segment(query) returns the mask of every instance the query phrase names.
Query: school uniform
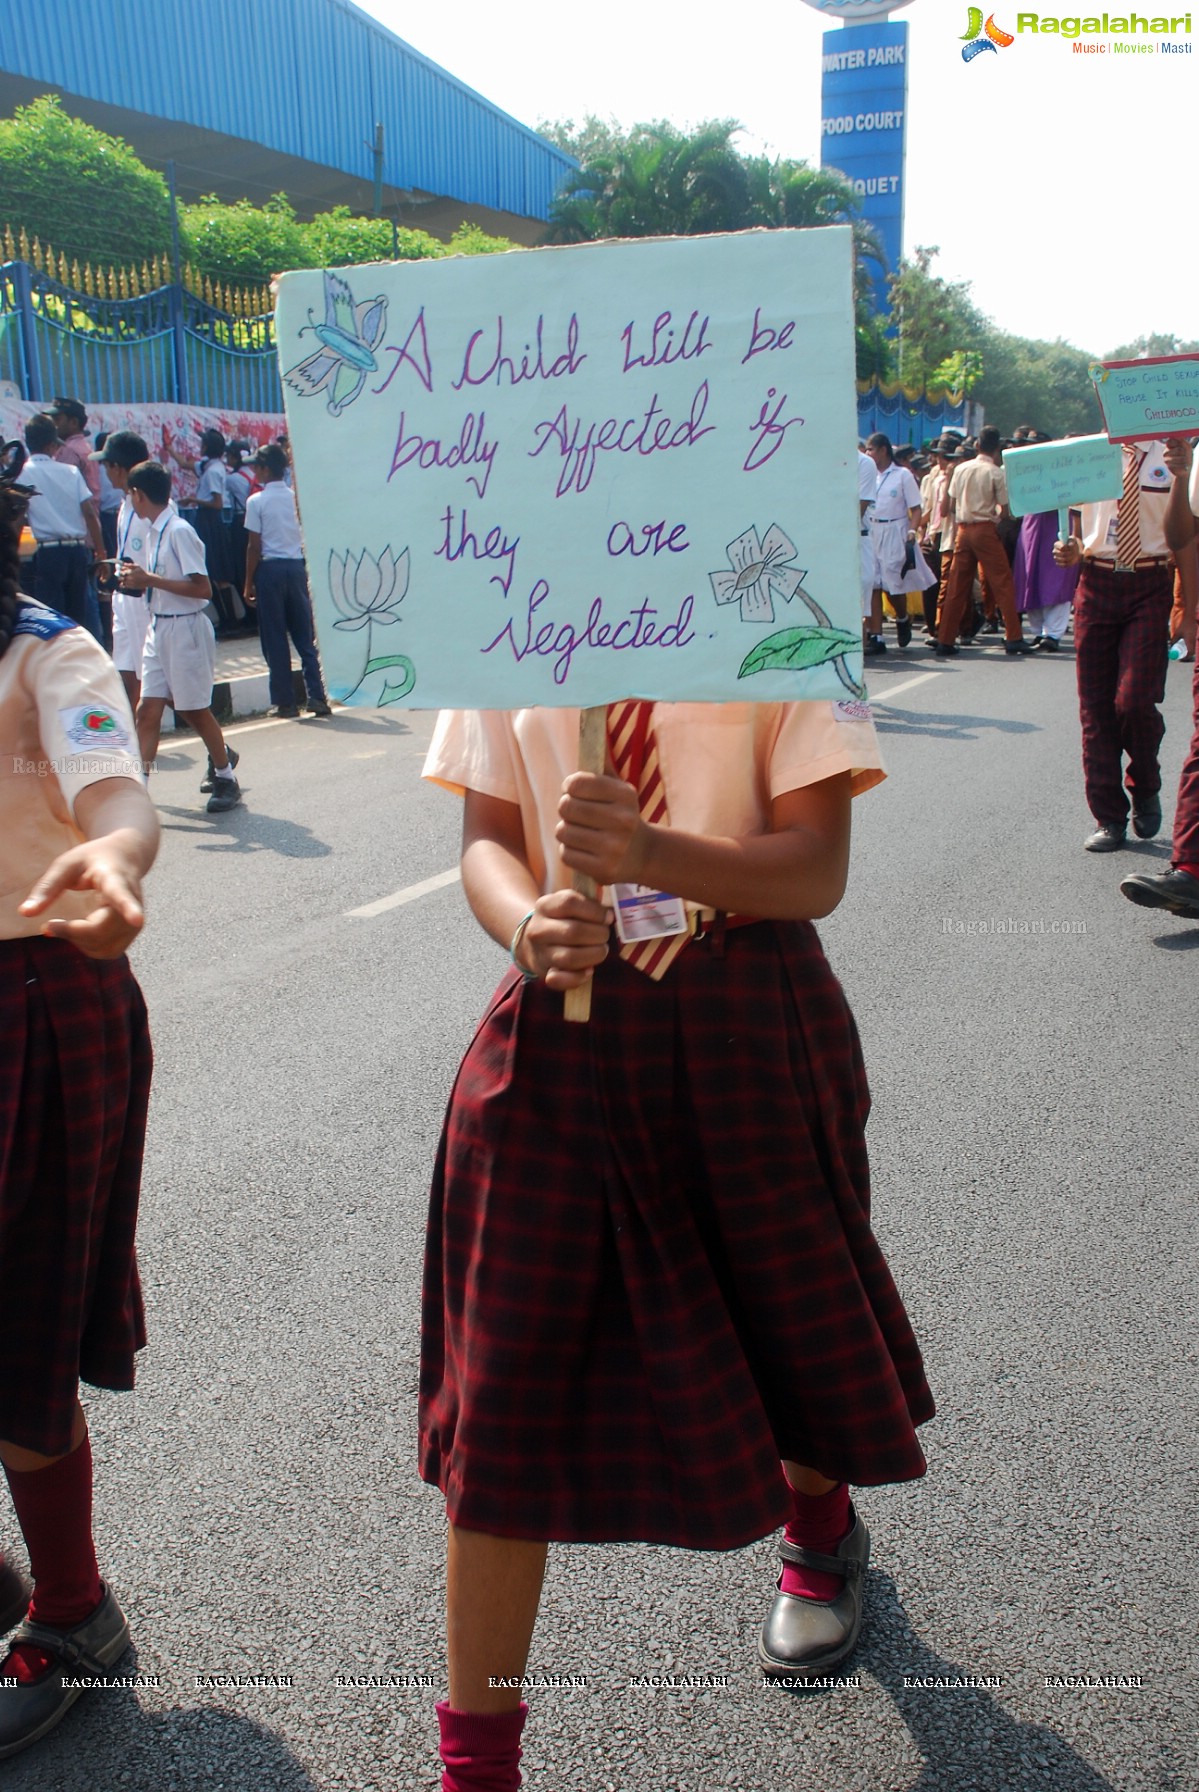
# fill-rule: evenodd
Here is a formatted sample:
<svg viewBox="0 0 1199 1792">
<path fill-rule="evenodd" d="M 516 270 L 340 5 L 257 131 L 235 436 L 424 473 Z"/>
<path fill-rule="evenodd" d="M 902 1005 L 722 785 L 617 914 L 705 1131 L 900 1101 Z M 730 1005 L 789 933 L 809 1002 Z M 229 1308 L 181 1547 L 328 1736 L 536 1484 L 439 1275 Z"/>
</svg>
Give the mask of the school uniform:
<svg viewBox="0 0 1199 1792">
<path fill-rule="evenodd" d="M 91 563 L 87 526 L 82 507 L 92 496 L 79 466 L 39 453 L 30 455 L 21 473 L 21 483 L 33 490 L 28 513 L 29 527 L 38 545 L 33 572 L 33 589 L 36 600 L 81 624 L 87 624 L 88 575 Z"/>
<path fill-rule="evenodd" d="M 260 557 L 255 574 L 255 591 L 262 648 L 269 670 L 269 692 L 272 705 L 288 708 L 295 705 L 289 638 L 297 650 L 310 703 L 326 702 L 323 675 L 315 643 L 313 618 L 294 492 L 281 480 L 272 480 L 246 501 L 245 532 L 259 536 Z"/>
<path fill-rule="evenodd" d="M 424 1281 L 420 1394 L 420 1474 L 443 1489 L 453 1524 L 529 1539 L 654 1542 L 706 1548 L 735 1548 L 773 1531 L 791 1512 L 780 1456 L 862 1483 L 912 1479 L 925 1470 L 914 1428 L 934 1410 L 911 1329 L 869 1224 L 869 1179 L 863 1132 L 869 1100 L 853 1019 L 810 923 L 725 920 L 697 910 L 699 931 L 656 983 L 613 953 L 595 972 L 590 1023 L 565 1023 L 562 996 L 512 970 L 503 977 L 461 1066 L 450 1101 L 431 1194 Z M 843 703 L 782 705 L 654 704 L 652 720 L 672 827 L 721 836 L 768 832 L 772 797 L 848 770 L 858 791 L 883 778 L 873 727 Z M 520 807 L 528 865 L 543 892 L 569 885 L 552 837 L 562 779 L 577 767 L 577 709 L 442 713 L 423 774 L 453 790 L 475 789 Z"/>
<path fill-rule="evenodd" d="M 215 667 L 215 634 L 206 612 L 207 598 L 190 598 L 153 588 L 149 592 L 149 625 L 144 646 L 141 676 L 142 698 L 167 700 L 178 713 L 210 708 Z M 151 524 L 143 525 L 136 561 L 143 569 L 173 581 L 206 571 L 204 544 L 186 521 L 168 508 Z"/>
<path fill-rule="evenodd" d="M 1155 796 L 1162 786 L 1158 755 L 1165 724 L 1158 707 L 1164 697 L 1168 658 L 1168 627 L 1172 598 L 1172 574 L 1163 524 L 1171 480 L 1163 458 L 1162 441 L 1126 445 L 1125 466 L 1133 453 L 1137 458 L 1139 549 L 1132 566 L 1117 565 L 1118 501 L 1113 499 L 1081 508 L 1082 559 L 1074 603 L 1074 635 L 1082 733 L 1083 765 L 1088 807 L 1100 826 L 1124 826 L 1129 814 L 1128 790 L 1136 802 Z M 1122 756 L 1128 756 L 1127 774 L 1121 780 Z"/>
<path fill-rule="evenodd" d="M 1192 876 L 1199 870 L 1199 659 L 1197 659 L 1193 683 L 1193 728 L 1188 753 L 1182 769 L 1175 811 L 1172 848 L 1172 864 L 1193 867 Z M 1192 513 L 1199 521 L 1199 456 L 1193 463 L 1189 494 Z"/>
<path fill-rule="evenodd" d="M 996 524 L 1000 509 L 1007 505 L 1007 482 L 1002 467 L 981 455 L 956 467 L 949 482 L 948 497 L 954 508 L 954 551 L 944 598 L 938 637 L 942 645 L 953 645 L 970 603 L 975 575 L 981 568 L 989 592 L 1003 614 L 1006 641 L 1015 643 L 1021 639 L 1022 629 L 1016 603 L 1012 570 Z"/>
<path fill-rule="evenodd" d="M 150 620 L 150 592 L 126 592 L 117 587 L 112 593 L 113 636 L 112 657 L 118 670 L 136 675 L 140 681 L 145 642 Z M 147 569 L 147 564 L 142 555 L 149 525 L 139 520 L 127 494 L 123 498 L 116 518 L 114 555 L 117 561 L 127 559 Z M 178 516 L 175 500 L 169 500 L 167 508 L 168 515 Z"/>
<path fill-rule="evenodd" d="M 889 595 L 924 591 L 937 581 L 916 545 L 914 567 L 904 572 L 910 528 L 910 510 L 920 508 L 920 489 L 911 471 L 893 462 L 879 474 L 872 521 L 873 541 L 877 566 L 875 585 Z"/>
<path fill-rule="evenodd" d="M 80 791 L 106 777 L 143 781 L 135 731 L 123 687 L 109 659 L 85 630 L 40 605 L 22 599 L 14 636 L 0 663 L 0 836 L 7 843 L 0 871 L 0 1365 L 0 1437 L 50 1457 L 69 1452 L 78 1378 L 112 1390 L 133 1386 L 135 1354 L 146 1340 L 134 1244 L 151 1056 L 144 1004 L 126 957 L 106 962 L 89 958 L 68 942 L 40 937 L 44 917 L 24 918 L 18 906 L 53 859 L 85 838 L 73 818 Z M 94 892 L 70 891 L 55 899 L 54 913 L 68 919 L 86 918 L 102 901 Z"/>
<path fill-rule="evenodd" d="M 878 483 L 877 467 L 871 457 L 859 450 L 858 459 L 859 493 L 860 578 L 862 617 L 869 618 L 871 612 L 873 593 L 877 583 L 877 570 L 873 539 L 872 521 L 874 504 Z M 863 503 L 867 505 L 865 511 L 860 510 Z"/>
</svg>

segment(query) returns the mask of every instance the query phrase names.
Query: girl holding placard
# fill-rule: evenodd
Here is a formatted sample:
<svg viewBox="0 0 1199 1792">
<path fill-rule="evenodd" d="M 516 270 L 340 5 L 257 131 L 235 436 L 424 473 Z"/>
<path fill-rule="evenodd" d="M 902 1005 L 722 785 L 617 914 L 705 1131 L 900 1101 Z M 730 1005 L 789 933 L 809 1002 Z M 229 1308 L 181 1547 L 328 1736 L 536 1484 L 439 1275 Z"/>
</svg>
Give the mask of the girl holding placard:
<svg viewBox="0 0 1199 1792">
<path fill-rule="evenodd" d="M 549 1541 L 639 1540 L 705 1549 L 736 1549 L 784 1525 L 782 1577 L 758 1647 L 766 1671 L 808 1679 L 845 1660 L 857 1640 L 869 1540 L 847 1484 L 905 1481 L 925 1471 L 914 1428 L 933 1412 L 916 1342 L 869 1223 L 869 1179 L 863 1132 L 869 1098 L 853 1019 L 811 924 L 839 904 L 848 872 L 851 797 L 883 778 L 870 711 L 858 703 L 696 705 L 631 702 L 608 709 L 608 772 L 577 772 L 577 711 L 443 712 L 424 775 L 465 796 L 463 883 L 477 919 L 513 958 L 465 1058 L 451 1098 L 433 1188 L 426 1255 L 420 1408 L 421 1473 L 447 1495 L 449 1700 L 439 1707 L 445 1792 L 508 1792 L 519 1784 L 520 1698 Z M 590 1023 L 565 1021 L 562 992 L 593 982 Z M 650 939 L 611 937 L 616 910 L 644 918 L 658 914 Z M 614 893 L 594 901 L 569 887 L 577 872 Z"/>
</svg>

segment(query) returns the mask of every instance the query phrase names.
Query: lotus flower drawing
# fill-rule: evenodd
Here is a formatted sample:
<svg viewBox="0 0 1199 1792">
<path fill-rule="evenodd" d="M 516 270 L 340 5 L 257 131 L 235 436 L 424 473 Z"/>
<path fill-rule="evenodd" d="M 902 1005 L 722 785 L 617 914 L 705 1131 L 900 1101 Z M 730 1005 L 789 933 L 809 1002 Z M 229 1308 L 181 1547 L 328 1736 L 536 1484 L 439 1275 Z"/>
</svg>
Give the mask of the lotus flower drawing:
<svg viewBox="0 0 1199 1792">
<path fill-rule="evenodd" d="M 371 674 L 399 670 L 398 681 L 385 677 L 376 707 L 399 701 L 414 687 L 416 675 L 411 659 L 401 654 L 371 656 L 371 633 L 374 626 L 390 626 L 401 621 L 396 609 L 407 594 L 410 574 L 410 556 L 407 547 L 396 557 L 388 544 L 377 557 L 364 548 L 356 557 L 352 548 L 341 554 L 330 551 L 328 572 L 330 592 L 338 614 L 333 627 L 346 631 L 366 630 L 363 666 L 357 682 L 344 696 L 349 702 Z"/>
</svg>

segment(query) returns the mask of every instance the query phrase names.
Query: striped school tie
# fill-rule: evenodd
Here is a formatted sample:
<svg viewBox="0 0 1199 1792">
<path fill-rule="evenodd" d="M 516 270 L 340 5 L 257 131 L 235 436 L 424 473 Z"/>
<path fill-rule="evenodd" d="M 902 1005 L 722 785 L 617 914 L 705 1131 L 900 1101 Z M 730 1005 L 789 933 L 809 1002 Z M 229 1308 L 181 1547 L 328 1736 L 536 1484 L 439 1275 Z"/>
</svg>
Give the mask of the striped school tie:
<svg viewBox="0 0 1199 1792">
<path fill-rule="evenodd" d="M 1125 450 L 1122 494 L 1117 507 L 1116 532 L 1116 567 L 1133 568 L 1141 554 L 1140 511 L 1140 472 L 1143 455 L 1135 447 Z"/>
<path fill-rule="evenodd" d="M 650 725 L 652 703 L 645 700 L 627 700 L 609 705 L 607 725 L 609 751 L 616 775 L 636 788 L 641 818 L 651 825 L 665 825 L 669 816 L 655 736 Z M 659 980 L 689 942 L 689 932 L 619 945 L 620 957 L 653 980 Z"/>
</svg>

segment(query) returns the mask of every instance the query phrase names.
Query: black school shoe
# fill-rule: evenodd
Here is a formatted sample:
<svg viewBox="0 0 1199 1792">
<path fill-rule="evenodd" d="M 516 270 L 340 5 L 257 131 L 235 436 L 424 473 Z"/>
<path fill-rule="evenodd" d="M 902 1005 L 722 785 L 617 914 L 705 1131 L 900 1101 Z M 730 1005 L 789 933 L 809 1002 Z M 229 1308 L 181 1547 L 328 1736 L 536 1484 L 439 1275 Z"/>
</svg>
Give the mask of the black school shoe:
<svg viewBox="0 0 1199 1792">
<path fill-rule="evenodd" d="M 6 1633 L 24 1617 L 32 1595 L 32 1588 L 23 1575 L 5 1559 L 0 1558 L 0 1634 Z"/>
<path fill-rule="evenodd" d="M 211 756 L 209 755 L 206 775 L 200 786 L 201 793 L 209 793 L 213 790 L 215 777 L 215 770 Z M 227 747 L 227 756 L 230 767 L 235 769 L 239 762 L 240 756 L 236 750 Z"/>
<path fill-rule="evenodd" d="M 850 1503 L 851 1528 L 833 1556 L 797 1547 L 783 1537 L 779 1551 L 784 1560 L 844 1578 L 843 1590 L 831 1601 L 818 1601 L 778 1591 L 763 1626 L 758 1645 L 759 1661 L 766 1674 L 806 1678 L 822 1674 L 846 1658 L 856 1645 L 862 1622 L 865 1575 L 870 1553 L 870 1538 L 866 1526 Z"/>
<path fill-rule="evenodd" d="M 1120 883 L 1120 889 L 1127 899 L 1140 906 L 1164 909 L 1181 918 L 1199 921 L 1199 880 L 1183 870 L 1175 868 L 1166 872 L 1153 874 L 1135 873 L 1126 876 Z"/>
<path fill-rule="evenodd" d="M 104 1679 L 129 1646 L 129 1627 L 110 1589 L 104 1585 L 103 1600 L 87 1620 L 69 1632 L 34 1623 L 24 1623 L 11 1640 L 11 1647 L 26 1642 L 52 1656 L 54 1664 L 34 1683 L 0 1687 L 0 1760 L 15 1754 L 44 1737 L 61 1719 L 94 1679 Z"/>
<path fill-rule="evenodd" d="M 221 813 L 231 810 L 243 801 L 238 780 L 234 777 L 224 778 L 214 776 L 213 790 L 206 807 L 208 813 Z"/>
<path fill-rule="evenodd" d="M 1162 812 L 1160 795 L 1156 793 L 1141 799 L 1134 798 L 1132 818 L 1133 831 L 1139 839 L 1150 839 L 1156 836 L 1160 830 L 1162 821 Z"/>
</svg>

